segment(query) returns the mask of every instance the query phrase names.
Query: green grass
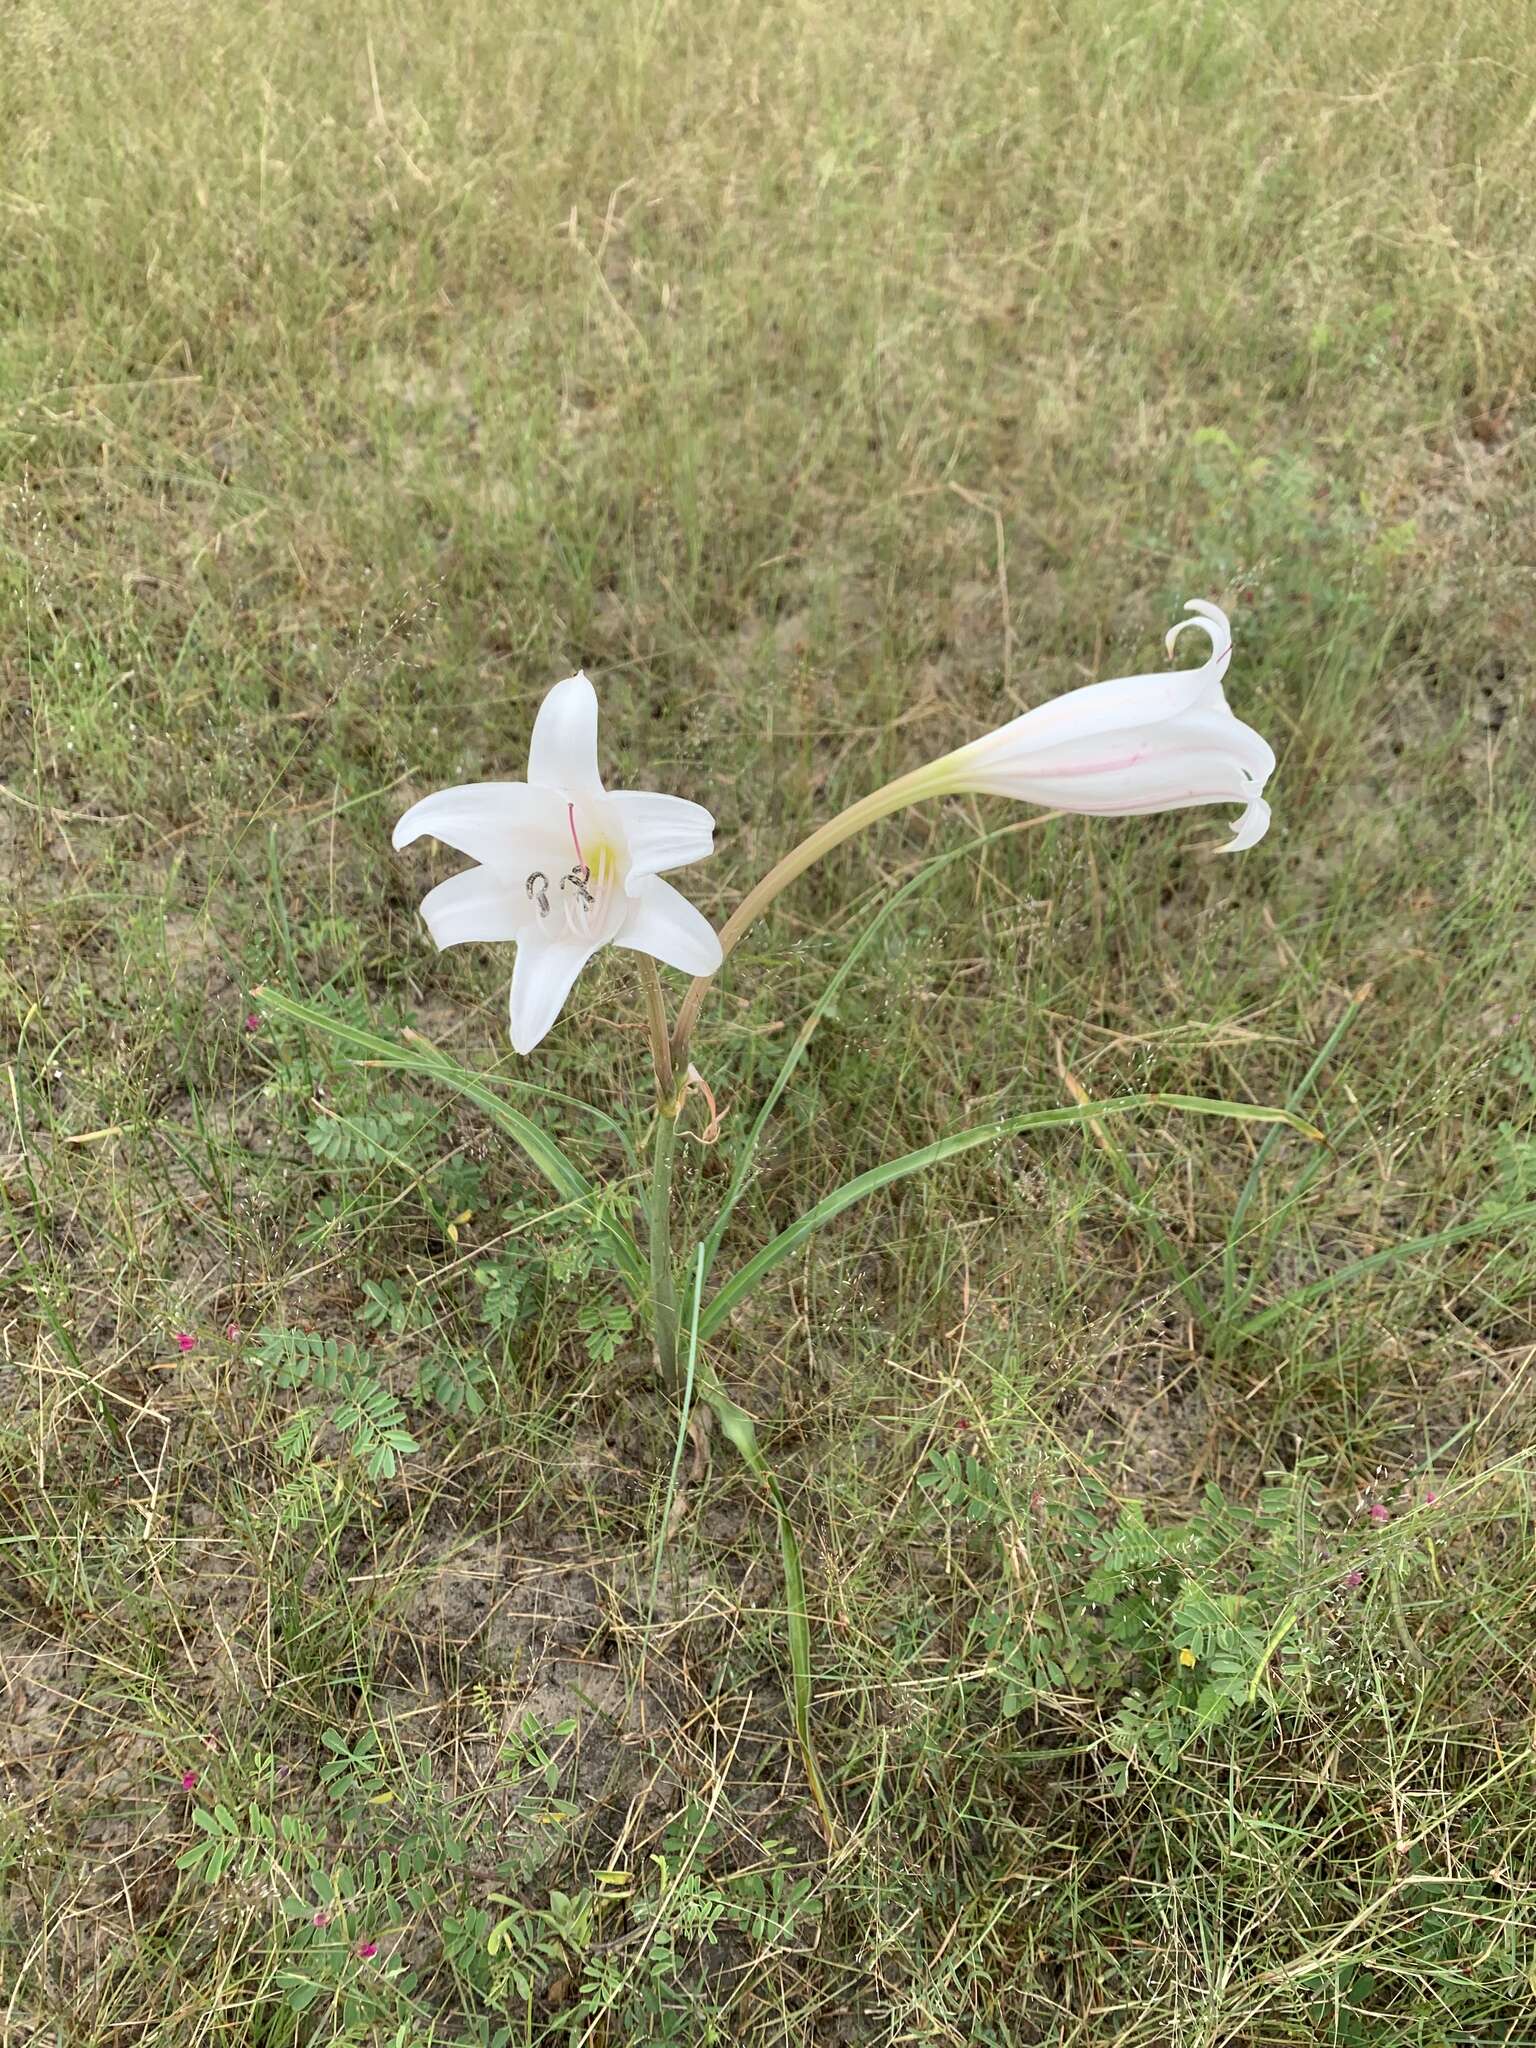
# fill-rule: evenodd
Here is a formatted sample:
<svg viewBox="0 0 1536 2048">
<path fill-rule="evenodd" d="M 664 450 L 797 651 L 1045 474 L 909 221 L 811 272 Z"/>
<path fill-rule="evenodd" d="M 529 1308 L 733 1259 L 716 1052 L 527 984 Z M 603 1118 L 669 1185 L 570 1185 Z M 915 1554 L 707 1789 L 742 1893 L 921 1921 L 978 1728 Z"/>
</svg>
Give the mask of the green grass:
<svg viewBox="0 0 1536 2048">
<path fill-rule="evenodd" d="M 1535 12 L 1522 0 L 1346 9 L 1335 0 L 705 7 L 87 5 L 20 0 L 0 22 L 0 462 L 4 468 L 0 717 L 4 1260 L 0 1316 L 0 2037 L 61 2044 L 513 2043 L 1486 2044 L 1536 2042 L 1532 1363 L 1536 1353 L 1532 562 Z M 1202 860 L 1217 817 L 1048 823 L 948 865 L 885 922 L 837 993 L 767 1130 L 719 1252 L 723 1278 L 841 1181 L 977 1123 L 1134 1092 L 1289 1104 L 1330 1139 L 1160 1112 L 983 1147 L 872 1194 L 779 1268 L 706 1349 L 760 1429 L 802 1536 L 817 1665 L 815 1728 L 843 1835 L 821 1843 L 790 1736 L 782 1577 L 768 1503 L 722 1440 L 683 1439 L 581 1210 L 547 1199 L 480 1109 L 258 1013 L 265 982 L 485 1065 L 592 1177 L 625 1184 L 647 1139 L 645 1035 L 622 956 L 609 956 L 529 1063 L 505 1046 L 506 953 L 433 954 L 414 912 L 436 855 L 387 849 L 405 802 L 448 781 L 518 772 L 538 696 L 580 662 L 599 681 L 612 768 L 711 804 L 721 849 L 688 883 L 715 917 L 812 823 L 881 781 L 1067 686 L 1158 665 L 1160 634 L 1190 596 L 1228 604 L 1238 636 L 1229 696 L 1279 753 L 1271 837 L 1237 861 Z M 681 1141 L 684 1213 L 703 1234 L 796 1030 L 879 903 L 927 859 L 1011 820 L 983 802 L 895 817 L 806 877 L 730 963 L 694 1051 L 726 1113 L 718 1145 Z"/>
</svg>

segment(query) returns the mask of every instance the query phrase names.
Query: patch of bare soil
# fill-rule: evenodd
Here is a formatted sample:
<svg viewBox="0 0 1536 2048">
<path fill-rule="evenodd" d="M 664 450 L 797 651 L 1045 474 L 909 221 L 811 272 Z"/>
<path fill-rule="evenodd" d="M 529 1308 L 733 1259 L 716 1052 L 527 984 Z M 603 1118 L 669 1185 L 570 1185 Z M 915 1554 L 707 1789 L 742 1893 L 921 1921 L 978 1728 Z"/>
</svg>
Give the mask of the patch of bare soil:
<svg viewBox="0 0 1536 2048">
<path fill-rule="evenodd" d="M 158 1744 L 91 1688 L 91 1660 L 55 1644 L 11 1632 L 0 1637 L 0 1783 L 13 1851 L 0 1900 L 0 1920 L 10 1922 L 14 1941 L 32 1951 L 32 1978 L 68 1991 L 133 1942 L 135 1926 L 158 1911 L 174 1886 L 174 1821 Z M 28 2019 L 13 2008 L 6 2013 L 8 2026 Z"/>
</svg>

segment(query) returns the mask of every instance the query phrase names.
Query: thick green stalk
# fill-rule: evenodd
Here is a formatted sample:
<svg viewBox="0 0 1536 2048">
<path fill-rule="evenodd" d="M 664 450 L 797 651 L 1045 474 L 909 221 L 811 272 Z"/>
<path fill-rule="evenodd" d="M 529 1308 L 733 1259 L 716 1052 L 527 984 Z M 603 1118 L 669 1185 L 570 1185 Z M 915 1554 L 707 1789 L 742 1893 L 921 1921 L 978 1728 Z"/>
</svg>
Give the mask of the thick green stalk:
<svg viewBox="0 0 1536 2048">
<path fill-rule="evenodd" d="M 970 787 L 963 766 L 974 749 L 969 745 L 907 773 L 847 807 L 790 851 L 750 890 L 719 932 L 723 962 L 749 927 L 791 882 L 860 830 L 917 801 L 964 792 Z M 673 1068 L 683 1072 L 694 1026 L 716 971 L 695 978 L 686 993 L 672 1035 L 670 1051 Z M 1038 822 L 1045 823 L 1063 813 L 1047 811 Z"/>
<path fill-rule="evenodd" d="M 658 1107 L 651 1185 L 649 1193 L 649 1232 L 653 1337 L 663 1386 L 673 1391 L 678 1385 L 678 1312 L 671 1242 L 671 1199 L 678 1105 L 663 1102 Z"/>
<path fill-rule="evenodd" d="M 664 1105 L 671 1101 L 676 1093 L 664 993 L 654 959 L 649 954 L 636 955 L 646 1012 L 646 1019 L 659 1100 Z"/>
<path fill-rule="evenodd" d="M 904 775 L 846 808 L 808 837 L 782 859 L 748 892 L 719 933 L 723 958 L 728 956 L 741 936 L 784 888 L 820 859 L 861 829 L 923 797 L 947 793 L 951 785 L 943 777 L 946 759 Z M 671 1055 L 674 1068 L 683 1069 L 691 1036 L 704 996 L 714 978 L 712 974 L 696 977 L 685 996 L 672 1037 Z"/>
</svg>

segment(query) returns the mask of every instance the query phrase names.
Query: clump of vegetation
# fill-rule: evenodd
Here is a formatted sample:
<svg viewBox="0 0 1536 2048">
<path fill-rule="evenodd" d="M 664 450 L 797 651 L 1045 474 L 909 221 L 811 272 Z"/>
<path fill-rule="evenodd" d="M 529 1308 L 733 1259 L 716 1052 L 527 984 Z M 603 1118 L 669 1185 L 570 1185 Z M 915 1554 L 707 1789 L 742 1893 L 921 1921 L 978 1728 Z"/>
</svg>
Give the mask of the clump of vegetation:
<svg viewBox="0 0 1536 2048">
<path fill-rule="evenodd" d="M 575 33 L 521 9 L 277 9 L 260 39 L 232 9 L 21 4 L 0 25 L 7 140 L 0 672 L 0 1028 L 6 1043 L 0 1404 L 0 2033 L 76 2043 L 896 2042 L 1518 2043 L 1530 2015 L 1533 1123 L 1528 328 L 1532 275 L 1529 23 L 1512 7 L 1199 11 L 1118 3 L 1083 17 L 969 0 L 937 16 L 684 7 Z M 762 1488 L 703 1423 L 681 1436 L 611 1258 L 648 1138 L 649 1077 L 617 962 L 583 977 L 548 1068 L 507 1056 L 504 976 L 485 956 L 425 952 L 410 883 L 380 853 L 412 795 L 516 765 L 542 687 L 580 663 L 602 678 L 614 749 L 729 817 L 698 897 L 713 920 L 771 857 L 858 793 L 1076 683 L 1150 667 L 1179 602 L 1209 592 L 1233 614 L 1248 718 L 1276 745 L 1276 830 L 1235 872 L 1180 818 L 1005 835 L 876 915 L 932 859 L 998 822 L 957 799 L 835 853 L 722 978 L 705 1073 L 723 1115 L 686 1124 L 676 1159 L 681 1240 L 707 1233 L 803 1016 L 822 1021 L 742 1183 L 720 1247 L 729 1274 L 839 1179 L 989 1116 L 1158 1091 L 1290 1106 L 1330 1140 L 1169 1116 L 1020 1134 L 883 1189 L 801 1246 L 703 1353 L 758 1428 L 800 1538 L 836 1849 L 814 1827 L 794 1744 L 779 1553 Z M 551 1131 L 613 1208 L 541 1190 L 472 1101 L 344 1056 L 252 993 L 293 988 L 399 1049 L 408 1027 Z"/>
</svg>

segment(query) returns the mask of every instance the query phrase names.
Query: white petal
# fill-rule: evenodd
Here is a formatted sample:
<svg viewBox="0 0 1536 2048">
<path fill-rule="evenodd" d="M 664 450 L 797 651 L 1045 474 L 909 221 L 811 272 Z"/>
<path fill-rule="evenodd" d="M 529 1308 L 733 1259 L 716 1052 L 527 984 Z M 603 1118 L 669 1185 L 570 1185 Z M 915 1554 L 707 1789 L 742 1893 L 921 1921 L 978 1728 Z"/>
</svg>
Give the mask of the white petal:
<svg viewBox="0 0 1536 2048">
<path fill-rule="evenodd" d="M 1273 752 L 1258 733 L 1240 722 L 1223 706 L 1220 710 L 1200 711 L 1153 727 L 1117 730 L 1038 750 L 998 768 L 983 763 L 973 785 L 984 793 L 1005 794 L 1067 810 L 1136 809 L 1153 810 L 1163 807 L 1163 791 L 1196 786 L 1215 793 L 1203 799 L 1189 795 L 1188 801 L 1217 800 L 1226 789 L 1246 797 L 1259 795 L 1275 764 Z"/>
<path fill-rule="evenodd" d="M 1084 814 L 1138 815 L 1208 803 L 1253 801 L 1261 796 L 1267 767 L 1259 774 L 1258 736 L 1240 727 L 1254 750 L 1243 749 L 1236 740 L 1214 743 L 1177 725 L 1152 732 L 1111 735 L 1109 747 L 1063 749 L 1038 757 L 1002 784 L 984 788 L 986 793 L 1006 794 L 1043 807 Z"/>
<path fill-rule="evenodd" d="M 647 952 L 666 964 L 692 975 L 710 975 L 718 969 L 723 957 L 719 939 L 706 918 L 670 884 L 653 876 L 641 879 L 628 920 L 612 942 L 623 948 Z"/>
<path fill-rule="evenodd" d="M 1260 789 L 1276 768 L 1276 757 L 1268 742 L 1254 729 L 1235 717 L 1224 703 L 1218 707 L 1201 710 L 1167 730 L 1172 744 L 1174 734 L 1186 747 L 1226 751 L 1237 761 L 1246 774 L 1255 779 Z"/>
<path fill-rule="evenodd" d="M 528 782 L 571 798 L 593 797 L 603 794 L 597 756 L 598 705 L 596 693 L 583 672 L 556 684 L 546 695 L 537 714 L 530 742 Z"/>
<path fill-rule="evenodd" d="M 514 1050 L 525 1055 L 535 1048 L 554 1023 L 580 971 L 598 947 L 570 941 L 552 941 L 531 930 L 519 936 L 510 992 L 510 1030 Z"/>
<path fill-rule="evenodd" d="M 628 892 L 635 896 L 643 879 L 685 866 L 712 854 L 714 819 L 704 807 L 686 799 L 653 792 L 624 791 L 611 793 L 607 801 L 620 822 L 629 855 Z"/>
<path fill-rule="evenodd" d="M 517 938 L 534 913 L 532 905 L 509 878 L 481 865 L 453 876 L 431 890 L 420 904 L 421 915 L 439 949 L 475 942 L 503 942 Z"/>
<path fill-rule="evenodd" d="M 1177 634 L 1196 624 L 1211 637 L 1212 653 L 1200 668 L 1109 680 L 1083 686 L 1046 702 L 945 759 L 944 765 L 954 788 L 984 788 L 971 770 L 981 767 L 994 772 L 1028 760 L 1038 750 L 1136 727 L 1155 725 L 1203 709 L 1225 705 L 1220 686 L 1231 659 L 1231 634 L 1225 615 L 1215 606 L 1196 600 L 1186 608 L 1199 615 L 1178 623 L 1168 637 L 1170 653 Z"/>
<path fill-rule="evenodd" d="M 1183 609 L 1193 615 L 1177 622 L 1165 634 L 1165 647 L 1169 655 L 1173 655 L 1178 637 L 1192 625 L 1204 630 L 1210 639 L 1212 652 L 1208 660 L 1221 662 L 1223 672 L 1230 659 L 1232 640 L 1230 623 L 1225 613 L 1217 606 L 1206 600 L 1187 601 Z"/>
<path fill-rule="evenodd" d="M 1267 833 L 1271 818 L 1270 805 L 1260 798 L 1254 798 L 1234 825 L 1232 838 L 1215 850 L 1224 853 L 1233 853 L 1245 850 L 1258 843 Z"/>
<path fill-rule="evenodd" d="M 394 827 L 393 846 L 398 850 L 427 833 L 473 859 L 511 870 L 516 868 L 530 835 L 545 843 L 564 829 L 565 809 L 550 792 L 514 782 L 489 782 L 456 786 L 431 794 L 409 808 Z"/>
</svg>

